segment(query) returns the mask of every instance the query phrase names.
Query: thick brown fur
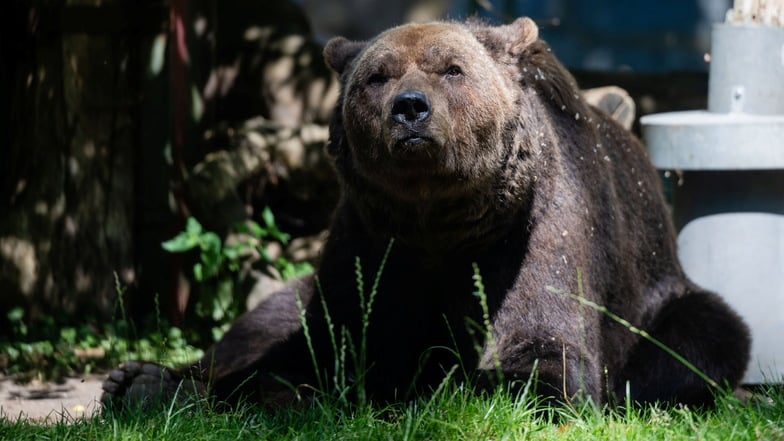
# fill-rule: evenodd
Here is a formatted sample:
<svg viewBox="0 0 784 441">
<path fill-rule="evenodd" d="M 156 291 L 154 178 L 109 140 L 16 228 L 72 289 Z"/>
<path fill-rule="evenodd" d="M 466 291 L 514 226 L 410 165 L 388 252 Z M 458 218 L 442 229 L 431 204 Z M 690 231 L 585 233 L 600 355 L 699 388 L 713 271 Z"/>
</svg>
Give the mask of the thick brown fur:
<svg viewBox="0 0 784 441">
<path fill-rule="evenodd" d="M 718 297 L 695 286 L 685 276 L 677 260 L 674 230 L 661 194 L 659 180 L 638 139 L 582 100 L 574 80 L 540 39 L 533 21 L 521 18 L 510 25 L 495 27 L 476 22 L 443 22 L 407 25 L 389 30 L 367 44 L 334 39 L 325 48 L 325 60 L 341 77 L 342 93 L 332 121 L 329 148 L 342 183 L 343 196 L 336 211 L 317 277 L 297 282 L 241 318 L 208 355 L 190 371 L 211 385 L 211 394 L 228 400 L 240 391 L 261 401 L 280 397 L 280 377 L 295 385 L 317 385 L 308 344 L 299 320 L 296 298 L 304 305 L 315 357 L 323 378 L 334 378 L 335 355 L 328 328 L 345 329 L 358 349 L 363 323 L 354 265 L 361 263 L 366 301 L 375 275 L 381 274 L 367 330 L 367 371 L 349 371 L 349 378 L 364 381 L 372 400 L 399 400 L 435 388 L 454 364 L 462 377 L 491 379 L 499 369 L 505 381 L 527 380 L 535 367 L 540 393 L 558 398 L 585 397 L 601 403 L 624 394 L 628 382 L 632 400 L 702 404 L 712 401 L 710 386 L 671 357 L 604 315 L 548 288 L 579 294 L 607 308 L 671 346 L 722 386 L 736 387 L 748 362 L 750 341 L 745 324 Z M 468 323 L 482 323 L 482 310 L 475 294 L 473 263 L 480 271 L 492 323 L 493 339 L 484 342 Z M 384 268 L 379 264 L 391 240 L 395 239 Z"/>
</svg>

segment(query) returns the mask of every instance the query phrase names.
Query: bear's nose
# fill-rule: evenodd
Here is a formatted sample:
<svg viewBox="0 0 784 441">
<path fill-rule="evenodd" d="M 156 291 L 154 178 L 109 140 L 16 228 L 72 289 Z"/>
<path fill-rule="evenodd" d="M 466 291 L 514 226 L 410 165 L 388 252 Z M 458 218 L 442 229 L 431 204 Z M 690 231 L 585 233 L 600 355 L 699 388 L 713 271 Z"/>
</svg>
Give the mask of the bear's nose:
<svg viewBox="0 0 784 441">
<path fill-rule="evenodd" d="M 419 91 L 414 91 L 410 90 L 399 93 L 394 99 L 391 112 L 391 116 L 396 122 L 410 124 L 423 121 L 430 115 L 430 105 L 425 94 Z"/>
</svg>

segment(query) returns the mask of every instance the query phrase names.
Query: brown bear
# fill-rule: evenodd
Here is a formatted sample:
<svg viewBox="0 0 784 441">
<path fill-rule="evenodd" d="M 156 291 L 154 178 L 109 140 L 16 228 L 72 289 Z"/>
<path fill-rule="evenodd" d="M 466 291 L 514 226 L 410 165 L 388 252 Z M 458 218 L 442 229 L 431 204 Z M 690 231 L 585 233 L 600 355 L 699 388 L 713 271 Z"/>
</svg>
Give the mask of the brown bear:
<svg viewBox="0 0 784 441">
<path fill-rule="evenodd" d="M 750 338 L 744 322 L 718 297 L 695 286 L 685 276 L 677 260 L 675 235 L 655 172 L 640 142 L 605 114 L 585 103 L 572 77 L 538 37 L 538 29 L 530 19 L 523 18 L 502 27 L 472 21 L 409 24 L 386 31 L 368 43 L 335 38 L 324 48 L 326 62 L 340 75 L 342 92 L 332 119 L 328 149 L 341 180 L 342 193 L 316 275 L 295 281 L 240 318 L 202 360 L 187 369 L 171 371 L 150 363 L 129 362 L 112 372 L 104 385 L 106 402 L 123 402 L 173 390 L 178 385 L 231 402 L 239 398 L 273 402 L 293 396 L 298 388 L 355 388 L 368 399 L 381 402 L 407 399 L 435 388 L 446 377 L 479 383 L 527 381 L 534 372 L 540 395 L 568 400 L 577 395 L 600 404 L 626 395 L 638 402 L 711 403 L 713 386 L 737 387 L 749 360 Z M 603 313 L 563 291 L 596 303 L 648 332 L 693 364 L 713 381 L 708 382 L 668 354 Z"/>
</svg>

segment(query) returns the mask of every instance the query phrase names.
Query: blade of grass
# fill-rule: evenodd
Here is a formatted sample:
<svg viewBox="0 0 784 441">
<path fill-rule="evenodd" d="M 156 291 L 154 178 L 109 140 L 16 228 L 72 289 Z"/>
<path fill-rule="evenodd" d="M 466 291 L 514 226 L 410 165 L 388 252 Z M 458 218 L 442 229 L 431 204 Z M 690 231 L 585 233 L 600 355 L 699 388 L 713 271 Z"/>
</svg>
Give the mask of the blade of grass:
<svg viewBox="0 0 784 441">
<path fill-rule="evenodd" d="M 719 389 L 720 387 L 717 383 L 698 368 L 671 348 L 660 341 L 651 335 L 646 331 L 635 326 L 627 320 L 612 312 L 607 308 L 581 296 L 572 294 L 560 289 L 547 285 L 546 289 L 551 293 L 568 297 L 605 315 L 614 321 L 625 327 L 631 332 L 645 339 L 661 349 L 671 356 L 702 379 L 709 385 L 714 388 Z"/>
</svg>

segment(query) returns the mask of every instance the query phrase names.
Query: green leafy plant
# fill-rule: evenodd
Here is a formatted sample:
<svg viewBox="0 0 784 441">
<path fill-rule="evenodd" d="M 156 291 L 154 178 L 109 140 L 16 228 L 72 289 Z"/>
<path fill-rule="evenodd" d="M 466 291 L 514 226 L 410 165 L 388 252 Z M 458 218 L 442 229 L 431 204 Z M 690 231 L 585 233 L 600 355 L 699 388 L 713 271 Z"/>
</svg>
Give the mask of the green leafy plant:
<svg viewBox="0 0 784 441">
<path fill-rule="evenodd" d="M 312 266 L 306 262 L 293 263 L 283 258 L 272 259 L 268 250 L 268 244 L 274 241 L 286 245 L 291 237 L 278 229 L 273 214 L 269 208 L 265 208 L 261 215 L 262 225 L 252 220 L 236 224 L 232 230 L 236 233 L 230 239 L 224 240 L 214 232 L 207 230 L 193 217 L 187 218 L 185 230 L 173 238 L 162 243 L 162 247 L 169 252 L 176 253 L 198 250 L 198 260 L 192 267 L 194 279 L 200 284 L 201 290 L 193 308 L 198 329 L 207 324 L 213 340 L 218 340 L 228 328 L 231 322 L 245 310 L 246 294 L 237 288 L 240 273 L 244 265 L 251 264 L 258 260 L 278 271 L 284 279 L 312 272 Z"/>
<path fill-rule="evenodd" d="M 15 307 L 5 315 L 12 327 L 9 335 L 0 336 L 0 372 L 7 375 L 13 375 L 16 381 L 25 382 L 33 379 L 54 380 L 73 375 L 80 375 L 111 368 L 124 359 L 140 359 L 160 361 L 165 364 L 182 365 L 202 356 L 202 351 L 189 344 L 180 329 L 160 322 L 155 330 L 148 329 L 138 335 L 131 331 L 127 319 L 121 315 L 111 322 L 100 325 L 90 322 L 77 324 L 70 318 L 57 319 L 50 316 L 41 317 L 30 325 L 25 322 L 25 310 L 20 307 Z"/>
<path fill-rule="evenodd" d="M 11 326 L 11 335 L 0 338 L 0 371 L 17 375 L 17 379 L 23 381 L 32 377 L 59 378 L 75 371 L 90 372 L 100 361 L 94 356 L 101 351 L 86 350 L 96 344 L 95 332 L 88 325 L 72 326 L 61 326 L 53 317 L 45 317 L 37 321 L 35 326 L 29 326 L 25 321 L 25 311 L 21 306 L 10 309 L 6 316 Z"/>
</svg>

